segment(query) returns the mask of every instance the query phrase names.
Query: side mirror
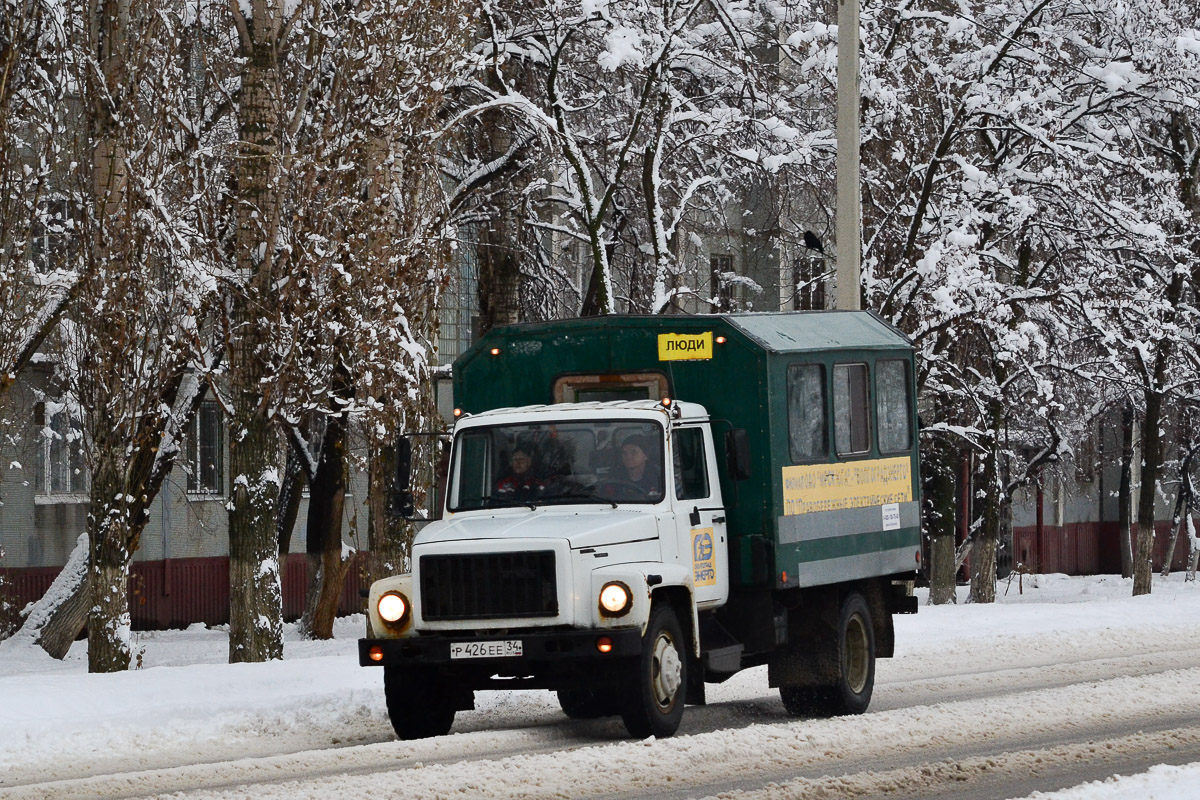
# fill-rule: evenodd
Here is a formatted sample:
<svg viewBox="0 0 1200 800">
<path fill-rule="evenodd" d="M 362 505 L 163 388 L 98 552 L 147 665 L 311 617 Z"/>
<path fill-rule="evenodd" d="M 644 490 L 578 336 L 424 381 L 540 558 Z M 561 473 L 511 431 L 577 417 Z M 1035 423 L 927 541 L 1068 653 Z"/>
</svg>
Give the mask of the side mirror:
<svg viewBox="0 0 1200 800">
<path fill-rule="evenodd" d="M 405 490 L 395 490 L 392 495 L 392 513 L 396 516 L 405 519 L 412 519 L 415 515 L 415 500 L 412 492 Z"/>
<path fill-rule="evenodd" d="M 751 470 L 750 447 L 748 434 L 745 429 L 733 428 L 726 433 L 725 439 L 726 461 L 727 471 L 731 479 L 735 481 L 742 481 L 751 477 Z"/>
<path fill-rule="evenodd" d="M 402 435 L 396 442 L 395 459 L 395 471 L 392 489 L 392 513 L 402 518 L 409 519 L 415 515 L 415 503 L 413 494 L 410 487 L 411 478 L 412 444 L 409 438 Z"/>
</svg>

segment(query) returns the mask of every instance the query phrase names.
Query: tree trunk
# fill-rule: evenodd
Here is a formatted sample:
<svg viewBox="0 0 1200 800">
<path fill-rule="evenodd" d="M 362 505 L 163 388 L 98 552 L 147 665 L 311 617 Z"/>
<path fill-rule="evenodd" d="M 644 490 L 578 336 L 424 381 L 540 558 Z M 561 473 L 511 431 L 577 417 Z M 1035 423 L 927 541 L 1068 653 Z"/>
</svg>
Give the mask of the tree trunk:
<svg viewBox="0 0 1200 800">
<path fill-rule="evenodd" d="M 256 14 L 242 20 L 241 92 L 238 116 L 236 264 L 243 283 L 234 292 L 229 367 L 233 411 L 230 422 L 231 507 L 229 513 L 230 568 L 229 662 L 261 661 L 282 658 L 282 599 L 279 566 L 279 546 L 275 514 L 280 486 L 278 442 L 270 422 L 264 390 L 268 343 L 262 318 L 272 306 L 274 293 L 272 269 L 278 229 L 277 155 L 281 116 L 276 91 L 280 83 L 277 34 L 279 9 L 255 2 Z"/>
<path fill-rule="evenodd" d="M 66 564 L 43 597 L 32 606 L 22 625 L 13 638 L 24 638 L 37 644 L 52 658 L 62 660 L 85 626 L 90 595 L 88 576 L 89 544 L 85 533 L 80 536 Z"/>
<path fill-rule="evenodd" d="M 1190 512 L 1190 503 L 1187 497 L 1186 478 L 1185 476 L 1178 493 L 1172 521 L 1172 526 L 1166 553 L 1162 565 L 1161 576 L 1165 578 L 1169 576 L 1178 539 L 1183 535 L 1183 520 Z"/>
<path fill-rule="evenodd" d="M 1133 574 L 1131 531 L 1132 523 L 1132 463 L 1134 452 L 1134 434 L 1133 430 L 1134 416 L 1132 404 L 1126 401 L 1122 409 L 1122 444 L 1120 482 L 1118 493 L 1119 543 L 1121 550 L 1121 566 L 1123 578 L 1131 578 Z"/>
<path fill-rule="evenodd" d="M 989 488 L 985 506 L 981 530 L 977 534 L 971 554 L 972 563 L 971 588 L 969 602 L 976 603 L 995 603 L 996 593 L 996 563 L 1001 511 L 997 488 Z"/>
<path fill-rule="evenodd" d="M 396 463 L 396 446 L 391 443 L 376 443 L 372 448 L 369 470 L 370 492 L 369 502 L 368 543 L 370 553 L 367 563 L 367 584 L 391 575 L 403 573 L 410 570 L 409 557 L 414 530 L 411 523 L 397 516 L 392 510 L 392 496 L 394 488 Z"/>
<path fill-rule="evenodd" d="M 241 391 L 235 406 L 235 438 L 231 439 L 230 450 L 231 473 L 234 477 L 229 525 L 230 555 L 230 620 L 229 663 L 263 661 L 282 658 L 282 595 L 280 579 L 278 542 L 275 515 L 279 487 L 275 473 L 277 444 L 274 432 L 264 418 L 254 412 L 255 403 L 246 399 L 254 391 Z"/>
<path fill-rule="evenodd" d="M 80 537 L 66 564 L 42 599 L 35 604 L 17 635 L 28 636 L 53 658 L 62 660 L 85 627 L 91 595 L 88 564 L 90 550 L 89 537 L 85 531 Z M 159 448 L 139 446 L 127 471 L 134 499 L 127 510 L 128 527 L 126 534 L 127 548 L 131 558 L 136 549 L 142 532 L 148 520 L 148 509 L 159 493 L 175 462 L 175 448 L 169 454 L 159 452 Z M 137 438 L 142 442 L 161 442 L 167 427 L 167 420 L 163 415 L 155 418 L 143 417 Z M 205 393 L 201 385 L 189 396 L 183 397 L 187 404 L 181 409 L 179 428 L 170 434 L 176 436 L 189 425 L 200 405 Z M 167 399 L 181 400 L 182 374 L 162 393 L 163 403 L 174 407 L 177 403 Z"/>
<path fill-rule="evenodd" d="M 1004 509 L 1001 469 L 1001 439 L 1004 409 L 998 397 L 989 400 L 989 416 L 991 441 L 984 465 L 982 480 L 986 489 L 980 524 L 971 554 L 972 563 L 971 586 L 969 602 L 978 603 L 995 603 L 996 591 L 996 562 Z"/>
<path fill-rule="evenodd" d="M 930 551 L 929 579 L 930 583 L 930 604 L 956 603 L 955 528 L 955 510 L 956 488 L 954 478 L 957 460 L 953 451 L 939 443 L 930 449 L 930 457 L 922 460 L 921 466 L 926 474 L 925 491 L 926 512 L 923 519 L 929 537 Z"/>
<path fill-rule="evenodd" d="M 480 261 L 478 291 L 478 304 L 480 315 L 480 336 L 496 326 L 520 322 L 519 294 L 520 274 L 520 261 L 518 237 L 518 224 L 513 210 L 505 204 L 498 212 L 489 230 L 481 231 L 478 248 Z"/>
<path fill-rule="evenodd" d="M 1137 596 L 1150 593 L 1152 589 L 1152 566 L 1154 535 L 1155 503 L 1161 460 L 1161 419 L 1163 396 L 1158 390 L 1149 390 L 1146 394 L 1146 404 L 1142 438 L 1142 456 L 1141 485 L 1139 489 L 1137 536 L 1134 560 L 1134 578 L 1133 595 Z M 1160 349 L 1156 362 L 1156 386 L 1162 386 L 1161 376 L 1165 371 L 1165 357 Z"/>
<path fill-rule="evenodd" d="M 1186 519 L 1187 530 L 1189 541 L 1189 559 L 1187 571 L 1185 578 L 1186 581 L 1195 581 L 1197 569 L 1198 561 L 1200 561 L 1200 539 L 1198 539 L 1194 523 L 1190 515 Z"/>
<path fill-rule="evenodd" d="M 111 450 L 115 443 L 104 437 L 93 443 L 90 500 L 90 509 L 88 517 L 89 557 L 88 579 L 90 600 L 87 617 L 88 639 L 88 668 L 91 673 L 127 671 L 131 658 L 129 638 L 130 618 L 128 599 L 128 573 L 131 557 L 128 526 L 124 498 L 129 495 L 122 484 L 118 464 L 119 455 Z"/>
<path fill-rule="evenodd" d="M 1162 577 L 1168 577 L 1172 568 L 1177 541 L 1181 536 L 1185 535 L 1183 521 L 1190 516 L 1192 504 L 1192 494 L 1193 486 L 1191 477 L 1192 463 L 1196 451 L 1193 447 L 1189 436 L 1185 436 L 1182 449 L 1185 454 L 1181 460 L 1179 475 L 1180 483 L 1172 521 L 1172 528 L 1167 550 L 1162 567 Z"/>
<path fill-rule="evenodd" d="M 513 177 L 509 186 L 498 196 L 494 215 L 480 231 L 477 248 L 479 267 L 477 294 L 480 336 L 497 326 L 520 322 L 520 287 L 522 256 L 522 196 L 529 182 L 525 172 L 517 172 Z M 514 146 L 513 131 L 504 111 L 493 110 L 484 113 L 481 118 L 482 144 L 488 161 L 500 158 Z M 521 82 L 525 72 L 519 69 L 513 79 Z"/>
<path fill-rule="evenodd" d="M 276 524 L 282 583 L 286 577 L 288 555 L 291 548 L 291 541 L 298 515 L 304 487 L 308 481 L 306 474 L 300 463 L 300 457 L 290 445 L 287 449 L 283 481 L 280 490 L 276 512 Z"/>
<path fill-rule="evenodd" d="M 333 412 L 327 418 L 320 459 L 310 492 L 307 532 L 307 547 L 310 588 L 300 630 L 306 638 L 330 640 L 333 636 L 333 626 L 344 581 L 350 562 L 342 556 L 342 526 L 346 485 L 346 471 L 347 419 L 342 411 L 351 394 L 350 376 L 340 367 L 334 379 L 334 396 L 331 403 Z"/>
</svg>

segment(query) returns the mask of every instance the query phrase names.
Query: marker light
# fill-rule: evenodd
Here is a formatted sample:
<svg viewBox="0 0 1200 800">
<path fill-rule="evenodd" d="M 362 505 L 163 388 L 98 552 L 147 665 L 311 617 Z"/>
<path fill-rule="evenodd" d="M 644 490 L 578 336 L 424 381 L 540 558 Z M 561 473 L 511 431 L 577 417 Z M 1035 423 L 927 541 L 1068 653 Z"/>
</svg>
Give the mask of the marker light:
<svg viewBox="0 0 1200 800">
<path fill-rule="evenodd" d="M 718 344 L 724 344 L 727 340 L 725 336 L 717 336 L 715 339 L 715 343 Z"/>
<path fill-rule="evenodd" d="M 492 356 L 498 356 L 501 352 L 500 348 L 496 347 L 492 348 L 489 351 Z"/>
<path fill-rule="evenodd" d="M 410 606 L 406 598 L 398 592 L 387 592 L 381 596 L 377 604 L 378 613 L 382 620 L 392 628 L 401 628 L 406 624 L 409 616 Z"/>
<path fill-rule="evenodd" d="M 781 582 L 785 584 L 787 583 L 788 578 L 788 574 L 786 570 L 781 572 Z"/>
<path fill-rule="evenodd" d="M 613 647 L 612 640 L 606 636 L 601 636 L 596 641 L 597 650 L 602 653 L 608 653 L 612 651 Z"/>
<path fill-rule="evenodd" d="M 378 662 L 383 660 L 383 652 L 381 647 L 377 646 L 373 646 L 369 649 L 368 656 L 372 661 Z"/>
<path fill-rule="evenodd" d="M 661 401 L 661 405 L 667 408 L 671 406 L 672 402 L 671 398 L 667 397 L 663 397 Z"/>
<path fill-rule="evenodd" d="M 454 409 L 453 410 L 453 415 L 456 419 L 457 418 L 462 416 L 463 412 L 461 408 L 456 408 Z"/>
<path fill-rule="evenodd" d="M 620 616 L 628 612 L 632 604 L 632 596 L 627 586 L 623 582 L 615 581 L 604 585 L 599 595 L 599 605 L 601 614 L 605 616 Z"/>
</svg>

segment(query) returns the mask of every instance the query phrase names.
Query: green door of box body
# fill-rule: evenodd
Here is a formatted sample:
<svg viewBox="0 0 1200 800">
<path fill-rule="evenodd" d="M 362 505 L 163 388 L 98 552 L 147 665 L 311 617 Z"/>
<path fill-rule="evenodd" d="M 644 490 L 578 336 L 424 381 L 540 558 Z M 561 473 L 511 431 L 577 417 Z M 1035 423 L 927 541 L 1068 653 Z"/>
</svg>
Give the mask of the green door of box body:
<svg viewBox="0 0 1200 800">
<path fill-rule="evenodd" d="M 454 363 L 454 406 L 469 414 L 498 408 L 555 403 L 555 382 L 570 376 L 659 375 L 672 398 L 704 404 L 711 416 L 719 452 L 729 427 L 746 429 L 751 445 L 751 478 L 735 483 L 727 476 L 723 451 L 716 454 L 727 512 L 733 585 L 811 586 L 915 571 L 919 544 L 919 486 L 912 345 L 902 333 L 869 312 L 828 311 L 686 316 L 610 316 L 508 326 L 488 332 Z M 789 431 L 789 373 L 819 365 L 824 399 L 825 455 L 795 458 Z M 838 431 L 831 408 L 835 372 L 866 374 L 866 441 L 857 441 L 854 454 L 838 455 Z M 878 363 L 887 361 L 889 373 L 904 372 L 907 449 L 881 453 L 876 403 Z M 669 343 L 707 341 L 707 347 Z M 890 430 L 898 428 L 893 407 Z"/>
</svg>

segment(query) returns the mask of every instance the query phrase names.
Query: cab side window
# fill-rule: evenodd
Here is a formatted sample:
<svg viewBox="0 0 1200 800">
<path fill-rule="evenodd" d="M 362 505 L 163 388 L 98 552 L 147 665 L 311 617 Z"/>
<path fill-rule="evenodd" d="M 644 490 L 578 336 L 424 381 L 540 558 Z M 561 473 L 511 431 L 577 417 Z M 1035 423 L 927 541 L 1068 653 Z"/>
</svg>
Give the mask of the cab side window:
<svg viewBox="0 0 1200 800">
<path fill-rule="evenodd" d="M 675 477 L 676 497 L 681 500 L 686 500 L 706 498 L 710 496 L 706 456 L 702 428 L 685 428 L 674 431 L 672 445 Z"/>
<path fill-rule="evenodd" d="M 868 372 L 866 364 L 836 364 L 833 373 L 833 390 L 836 452 L 839 456 L 864 454 L 870 451 L 870 427 L 868 397 Z"/>
<path fill-rule="evenodd" d="M 790 456 L 793 462 L 817 460 L 826 458 L 828 453 L 826 403 L 825 367 L 819 364 L 790 365 L 787 375 L 787 395 Z"/>
<path fill-rule="evenodd" d="M 910 379 L 908 365 L 905 360 L 880 360 L 876 365 L 876 407 L 880 453 L 898 453 L 910 451 L 913 443 L 912 412 L 910 402 Z"/>
</svg>

